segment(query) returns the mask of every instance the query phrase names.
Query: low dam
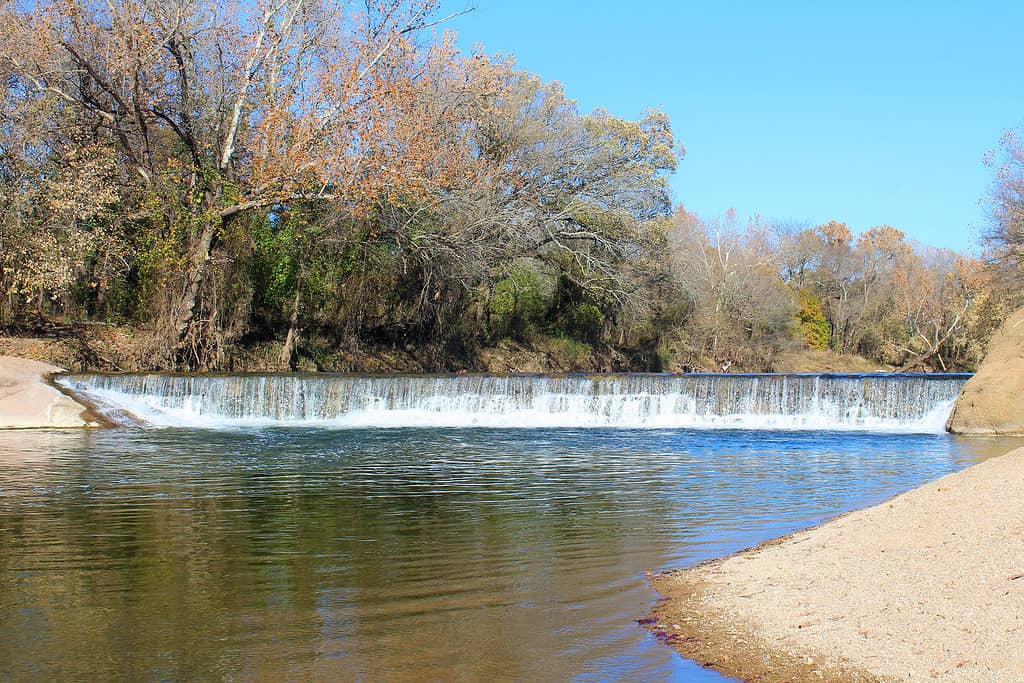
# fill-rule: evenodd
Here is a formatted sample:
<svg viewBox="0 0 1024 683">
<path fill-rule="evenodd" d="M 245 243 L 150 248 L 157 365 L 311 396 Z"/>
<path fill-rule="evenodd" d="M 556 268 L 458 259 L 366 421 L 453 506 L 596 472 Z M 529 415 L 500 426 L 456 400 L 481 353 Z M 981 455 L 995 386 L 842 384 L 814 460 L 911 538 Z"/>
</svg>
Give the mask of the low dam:
<svg viewBox="0 0 1024 683">
<path fill-rule="evenodd" d="M 204 427 L 312 426 L 344 428 L 377 427 L 471 427 L 516 428 L 539 427 L 796 429 L 939 433 L 968 374 L 818 375 L 790 374 L 732 375 L 704 374 L 539 375 L 371 376 L 325 375 L 238 375 L 234 376 L 116 375 L 85 374 L 60 378 L 62 386 L 91 402 L 112 417 L 153 426 Z"/>
</svg>

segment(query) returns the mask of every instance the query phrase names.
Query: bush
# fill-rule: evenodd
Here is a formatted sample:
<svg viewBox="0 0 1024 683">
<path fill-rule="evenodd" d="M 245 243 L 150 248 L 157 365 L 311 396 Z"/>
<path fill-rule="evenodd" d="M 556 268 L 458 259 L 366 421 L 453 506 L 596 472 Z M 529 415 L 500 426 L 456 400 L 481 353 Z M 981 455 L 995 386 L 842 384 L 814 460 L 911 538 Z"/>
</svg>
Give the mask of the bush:
<svg viewBox="0 0 1024 683">
<path fill-rule="evenodd" d="M 804 289 L 799 292 L 797 317 L 800 337 L 812 348 L 825 349 L 829 348 L 830 334 L 829 324 L 824 314 L 819 298 L 811 291 Z"/>
<path fill-rule="evenodd" d="M 590 303 L 578 302 L 565 307 L 559 314 L 559 325 L 566 334 L 592 344 L 597 343 L 600 339 L 605 317 L 598 307 Z"/>
<path fill-rule="evenodd" d="M 532 270 L 519 266 L 514 266 L 506 277 L 497 281 L 493 287 L 488 304 L 488 323 L 491 336 L 495 338 L 508 337 L 523 337 L 534 331 L 538 322 L 542 319 L 548 308 L 549 302 L 542 291 L 540 282 L 537 276 Z"/>
</svg>

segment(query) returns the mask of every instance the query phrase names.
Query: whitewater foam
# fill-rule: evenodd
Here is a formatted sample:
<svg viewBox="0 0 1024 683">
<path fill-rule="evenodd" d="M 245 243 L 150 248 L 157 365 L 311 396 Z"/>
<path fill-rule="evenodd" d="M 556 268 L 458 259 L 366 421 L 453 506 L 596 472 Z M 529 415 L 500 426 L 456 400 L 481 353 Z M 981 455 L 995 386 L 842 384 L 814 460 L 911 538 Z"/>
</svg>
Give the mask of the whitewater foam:
<svg viewBox="0 0 1024 683">
<path fill-rule="evenodd" d="M 68 375 L 57 380 L 67 389 L 94 404 L 115 420 L 136 421 L 149 426 L 219 428 L 294 426 L 337 428 L 439 427 L 544 428 L 657 428 L 872 431 L 918 433 L 940 433 L 966 376 L 913 374 L 873 375 L 675 375 L 621 374 L 617 375 L 406 376 L 366 377 L 343 375 L 250 375 L 222 376 L 138 375 Z"/>
</svg>

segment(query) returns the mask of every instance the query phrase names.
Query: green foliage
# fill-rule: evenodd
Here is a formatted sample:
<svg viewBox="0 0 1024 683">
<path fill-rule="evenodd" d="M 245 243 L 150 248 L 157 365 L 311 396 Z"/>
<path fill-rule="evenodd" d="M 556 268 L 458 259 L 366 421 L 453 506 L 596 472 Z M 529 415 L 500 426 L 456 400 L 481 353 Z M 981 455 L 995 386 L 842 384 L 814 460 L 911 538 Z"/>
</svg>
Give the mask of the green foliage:
<svg viewBox="0 0 1024 683">
<path fill-rule="evenodd" d="M 599 308 L 590 302 L 576 302 L 564 307 L 558 312 L 558 326 L 566 333 L 592 344 L 599 342 L 605 320 L 605 316 Z"/>
<path fill-rule="evenodd" d="M 594 353 L 594 349 L 592 345 L 571 337 L 565 336 L 558 336 L 550 339 L 550 342 L 556 355 L 562 357 L 570 364 L 577 367 L 586 367 L 592 359 Z"/>
<path fill-rule="evenodd" d="M 494 284 L 488 304 L 488 321 L 492 336 L 498 338 L 509 336 L 523 337 L 535 329 L 550 305 L 549 299 L 545 297 L 537 274 L 528 268 L 516 265 L 509 269 L 507 276 L 499 280 Z"/>
<path fill-rule="evenodd" d="M 295 296 L 298 270 L 296 234 L 292 223 L 283 221 L 275 225 L 266 219 L 254 220 L 252 230 L 254 249 L 251 267 L 251 277 L 254 287 L 254 306 L 270 317 L 285 316 Z"/>
<path fill-rule="evenodd" d="M 799 333 L 801 337 L 810 347 L 818 349 L 828 349 L 830 337 L 830 326 L 825 316 L 818 296 L 808 289 L 804 289 L 799 292 L 797 318 L 799 325 Z"/>
</svg>

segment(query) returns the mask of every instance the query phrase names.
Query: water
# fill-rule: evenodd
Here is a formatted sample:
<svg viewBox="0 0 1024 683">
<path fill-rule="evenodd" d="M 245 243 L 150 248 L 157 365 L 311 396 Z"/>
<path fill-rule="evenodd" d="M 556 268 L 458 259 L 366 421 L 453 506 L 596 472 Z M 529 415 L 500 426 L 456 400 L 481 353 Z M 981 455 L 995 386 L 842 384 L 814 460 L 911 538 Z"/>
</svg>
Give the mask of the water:
<svg viewBox="0 0 1024 683">
<path fill-rule="evenodd" d="M 121 429 L 98 431 L 0 432 L 0 680 L 182 680 L 499 681 L 723 680 L 682 660 L 636 624 L 656 599 L 643 572 L 694 564 L 876 501 L 1010 448 L 1007 440 L 963 440 L 944 435 L 727 430 L 523 429 Z"/>
<path fill-rule="evenodd" d="M 496 427 L 734 428 L 859 430 L 941 433 L 955 399 L 968 375 L 851 375 L 552 375 L 498 376 L 490 375 L 369 377 L 322 375 L 169 376 L 165 375 L 76 375 L 61 380 L 65 387 L 91 400 L 111 414 L 159 426 L 318 426 L 338 428 L 383 427 Z"/>
</svg>

